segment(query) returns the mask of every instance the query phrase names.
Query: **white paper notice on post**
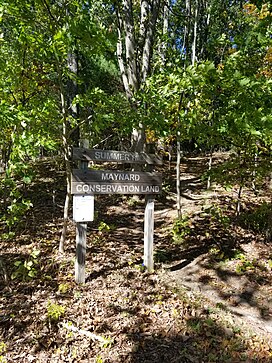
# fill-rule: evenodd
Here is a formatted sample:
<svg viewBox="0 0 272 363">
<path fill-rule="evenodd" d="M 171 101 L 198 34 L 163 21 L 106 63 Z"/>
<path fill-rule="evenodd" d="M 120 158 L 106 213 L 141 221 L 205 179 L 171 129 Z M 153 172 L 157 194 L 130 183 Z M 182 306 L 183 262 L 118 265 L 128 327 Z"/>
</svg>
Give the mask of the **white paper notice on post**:
<svg viewBox="0 0 272 363">
<path fill-rule="evenodd" d="M 94 196 L 92 195 L 74 195 L 73 198 L 73 220 L 76 222 L 86 222 L 93 221 L 94 219 Z"/>
</svg>

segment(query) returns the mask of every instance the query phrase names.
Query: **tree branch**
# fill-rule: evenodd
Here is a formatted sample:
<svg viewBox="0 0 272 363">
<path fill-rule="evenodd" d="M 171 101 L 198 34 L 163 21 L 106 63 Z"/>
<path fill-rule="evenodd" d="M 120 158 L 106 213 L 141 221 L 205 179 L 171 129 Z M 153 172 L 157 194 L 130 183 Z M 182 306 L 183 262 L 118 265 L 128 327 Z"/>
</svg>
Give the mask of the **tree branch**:
<svg viewBox="0 0 272 363">
<path fill-rule="evenodd" d="M 57 20 L 52 13 L 49 6 L 46 1 L 47 0 L 43 0 L 43 3 L 49 14 L 52 20 L 54 20 L 56 23 Z"/>
<path fill-rule="evenodd" d="M 109 338 L 105 338 L 96 334 L 90 332 L 86 330 L 77 328 L 77 327 L 68 323 L 62 323 L 61 326 L 68 330 L 85 336 L 92 339 L 93 340 L 97 340 L 102 343 L 105 344 L 110 344 L 112 341 L 113 340 Z"/>
</svg>

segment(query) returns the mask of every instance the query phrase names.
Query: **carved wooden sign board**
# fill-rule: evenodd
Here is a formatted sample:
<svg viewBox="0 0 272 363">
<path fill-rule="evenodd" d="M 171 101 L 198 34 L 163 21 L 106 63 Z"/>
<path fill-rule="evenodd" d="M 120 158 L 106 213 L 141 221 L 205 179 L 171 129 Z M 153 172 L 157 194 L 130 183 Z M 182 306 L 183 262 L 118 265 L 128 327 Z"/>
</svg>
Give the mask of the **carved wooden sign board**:
<svg viewBox="0 0 272 363">
<path fill-rule="evenodd" d="M 123 164 L 137 164 L 162 165 L 162 160 L 154 155 L 143 153 L 137 153 L 122 151 L 79 148 L 73 148 L 73 161 L 81 161 L 81 165 L 85 164 L 85 168 L 78 169 L 74 169 L 71 176 L 73 200 L 73 217 L 77 225 L 77 235 L 76 242 L 77 246 L 76 269 L 76 282 L 81 283 L 85 283 L 85 263 L 87 222 L 93 220 L 94 210 L 94 195 L 101 194 L 128 194 L 137 195 L 141 194 L 150 196 L 147 200 L 145 215 L 144 238 L 144 263 L 148 270 L 153 270 L 153 240 L 154 218 L 154 203 L 152 195 L 160 194 L 162 190 L 162 178 L 158 173 L 154 172 L 121 171 L 119 170 L 89 170 L 86 165 L 89 161 L 98 162 L 113 162 Z"/>
<path fill-rule="evenodd" d="M 133 164 L 131 163 L 139 164 L 162 165 L 162 160 L 154 155 L 150 154 L 147 154 L 143 152 L 141 153 L 121 151 L 94 149 L 93 150 L 84 148 L 73 148 L 73 160 L 90 161 L 107 162 L 111 162 Z"/>
<path fill-rule="evenodd" d="M 72 194 L 77 195 L 88 194 L 92 195 L 99 194 L 131 194 L 135 195 L 140 194 L 157 194 L 161 193 L 161 188 L 162 180 L 161 176 L 155 173 L 123 171 L 105 170 L 79 170 L 75 169 L 72 174 Z"/>
</svg>

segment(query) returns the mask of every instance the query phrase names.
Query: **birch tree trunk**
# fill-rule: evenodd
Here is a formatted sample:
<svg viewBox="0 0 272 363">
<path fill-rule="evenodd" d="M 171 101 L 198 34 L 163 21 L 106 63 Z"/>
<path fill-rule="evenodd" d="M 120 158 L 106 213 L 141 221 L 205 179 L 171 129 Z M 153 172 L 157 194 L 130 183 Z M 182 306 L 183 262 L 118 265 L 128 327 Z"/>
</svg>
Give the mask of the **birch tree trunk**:
<svg viewBox="0 0 272 363">
<path fill-rule="evenodd" d="M 182 55 L 183 53 L 186 61 L 187 57 L 187 56 L 189 48 L 189 38 L 191 31 L 191 0 L 186 0 L 185 5 L 185 10 L 186 20 L 184 26 L 183 38 L 182 51 L 181 49 Z"/>
<path fill-rule="evenodd" d="M 169 26 L 170 5 L 170 0 L 166 0 L 164 5 L 163 12 L 163 20 L 162 37 L 162 41 L 160 45 L 160 49 L 159 49 L 161 60 L 161 64 L 162 64 L 161 68 L 162 70 L 166 63 L 166 54 L 168 38 Z"/>
<path fill-rule="evenodd" d="M 149 21 L 145 23 L 147 24 L 145 26 L 146 30 L 145 34 L 146 32 L 145 40 L 142 52 L 142 60 L 141 79 L 141 83 L 145 82 L 147 77 L 150 73 L 150 69 L 152 56 L 153 45 L 154 41 L 155 29 L 159 11 L 160 5 L 160 0 L 153 0 L 152 5 L 150 8 L 149 17 Z"/>
<path fill-rule="evenodd" d="M 137 104 L 133 101 L 133 97 L 145 82 L 148 75 L 150 75 L 153 46 L 155 35 L 155 29 L 160 7 L 160 0 L 141 0 L 139 11 L 137 13 L 136 5 L 134 9 L 132 0 L 121 0 L 116 6 L 117 30 L 118 37 L 117 46 L 117 55 L 118 63 L 126 96 L 131 103 L 131 107 L 137 108 Z M 140 120 L 138 126 L 133 130 L 131 140 L 132 150 L 139 152 L 144 151 L 146 139 L 145 134 L 145 126 Z M 139 26 L 135 26 L 135 23 L 139 23 Z"/>
<path fill-rule="evenodd" d="M 194 65 L 196 60 L 196 53 L 197 39 L 198 21 L 198 0 L 195 0 L 194 18 L 194 25 L 192 47 L 192 56 L 191 61 L 192 65 Z"/>
<path fill-rule="evenodd" d="M 211 6 L 208 1 L 202 3 L 202 11 L 199 17 L 204 17 L 203 21 L 204 27 L 205 28 L 200 31 L 201 42 L 201 46 L 199 54 L 200 59 L 205 59 L 206 54 L 207 52 L 206 47 L 209 34 L 210 21 L 211 15 Z"/>
<path fill-rule="evenodd" d="M 123 83 L 127 98 L 131 100 L 133 93 L 139 89 L 138 74 L 138 70 L 136 57 L 135 40 L 135 36 L 132 4 L 132 0 L 123 0 L 121 3 L 121 7 L 117 7 L 116 11 L 117 19 L 118 40 L 117 45 L 117 54 L 119 67 L 121 74 Z"/>
</svg>

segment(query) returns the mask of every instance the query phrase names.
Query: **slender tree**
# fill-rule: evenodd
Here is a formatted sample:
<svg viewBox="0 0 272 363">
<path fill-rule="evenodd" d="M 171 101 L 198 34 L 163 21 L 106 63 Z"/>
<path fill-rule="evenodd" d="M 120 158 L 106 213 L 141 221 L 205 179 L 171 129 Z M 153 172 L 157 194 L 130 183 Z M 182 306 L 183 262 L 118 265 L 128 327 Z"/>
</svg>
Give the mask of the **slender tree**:
<svg viewBox="0 0 272 363">
<path fill-rule="evenodd" d="M 156 34 L 156 26 L 161 5 L 160 0 L 153 0 L 151 1 L 143 0 L 139 3 L 131 0 L 123 0 L 115 3 L 115 10 L 117 22 L 117 31 L 118 35 L 117 48 L 117 54 L 119 67 L 125 92 L 127 97 L 130 101 L 133 108 L 137 108 L 137 104 L 133 98 L 139 90 L 144 85 L 147 78 L 151 71 L 153 50 Z M 135 151 L 143 151 L 145 144 L 145 125 L 140 121 L 137 126 L 133 129 L 132 136 L 132 149 Z"/>
</svg>

